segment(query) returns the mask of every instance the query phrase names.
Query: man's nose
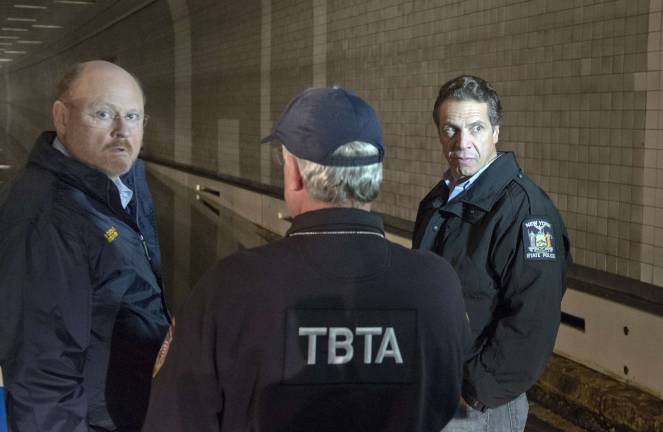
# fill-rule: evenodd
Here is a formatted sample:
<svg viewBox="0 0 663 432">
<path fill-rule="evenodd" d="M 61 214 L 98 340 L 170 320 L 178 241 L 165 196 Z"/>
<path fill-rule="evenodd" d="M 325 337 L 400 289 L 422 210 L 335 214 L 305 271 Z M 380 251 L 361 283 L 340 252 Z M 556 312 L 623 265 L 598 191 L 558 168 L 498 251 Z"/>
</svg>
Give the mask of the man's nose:
<svg viewBox="0 0 663 432">
<path fill-rule="evenodd" d="M 457 144 L 461 149 L 471 147 L 472 141 L 472 136 L 470 132 L 466 130 L 462 129 L 461 130 L 458 135 Z"/>
<path fill-rule="evenodd" d="M 127 121 L 123 117 L 119 116 L 113 120 L 113 124 L 112 126 L 114 134 L 119 137 L 128 137 L 131 133 L 132 129 Z"/>
</svg>

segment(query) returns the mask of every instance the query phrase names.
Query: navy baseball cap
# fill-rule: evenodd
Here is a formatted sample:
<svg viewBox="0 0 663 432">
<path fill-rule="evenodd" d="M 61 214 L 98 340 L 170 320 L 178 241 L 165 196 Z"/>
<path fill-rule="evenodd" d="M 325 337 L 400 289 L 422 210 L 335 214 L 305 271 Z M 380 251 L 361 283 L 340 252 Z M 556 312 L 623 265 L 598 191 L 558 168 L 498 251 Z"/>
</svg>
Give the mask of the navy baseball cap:
<svg viewBox="0 0 663 432">
<path fill-rule="evenodd" d="M 376 113 L 368 103 L 351 92 L 339 87 L 332 88 L 310 88 L 295 97 L 290 101 L 278 122 L 273 133 L 263 139 L 263 143 L 276 140 L 283 144 L 289 152 L 299 158 L 327 166 L 360 166 L 374 164 L 384 160 L 384 150 L 381 127 Z M 376 155 L 357 157 L 348 157 L 332 156 L 333 152 L 343 145 L 354 141 L 360 141 L 374 145 L 379 150 Z"/>
</svg>

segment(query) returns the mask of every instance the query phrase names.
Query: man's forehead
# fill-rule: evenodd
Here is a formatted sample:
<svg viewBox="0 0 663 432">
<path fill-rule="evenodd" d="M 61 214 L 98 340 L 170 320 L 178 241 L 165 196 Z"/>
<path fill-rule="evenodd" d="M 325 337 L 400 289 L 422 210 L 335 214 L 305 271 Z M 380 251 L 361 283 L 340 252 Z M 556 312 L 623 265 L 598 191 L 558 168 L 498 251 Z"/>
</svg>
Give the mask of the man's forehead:
<svg viewBox="0 0 663 432">
<path fill-rule="evenodd" d="M 124 86 L 94 86 L 88 87 L 82 86 L 74 89 L 70 94 L 69 101 L 74 104 L 80 107 L 110 107 L 119 110 L 142 110 L 144 107 L 144 102 L 142 94 L 139 90 Z"/>
<path fill-rule="evenodd" d="M 98 95 L 90 97 L 83 97 L 71 98 L 70 102 L 79 106 L 89 107 L 110 108 L 118 110 L 141 110 L 143 107 L 142 100 L 137 99 L 133 101 L 129 101 L 116 98 L 111 95 Z"/>
<path fill-rule="evenodd" d="M 485 122 L 489 121 L 488 112 L 488 103 L 471 100 L 463 100 L 449 99 L 444 101 L 439 110 L 441 122 L 453 122 L 460 121 L 472 123 L 479 121 Z"/>
<path fill-rule="evenodd" d="M 138 99 L 142 104 L 142 92 L 136 81 L 129 73 L 119 68 L 111 69 L 103 67 L 88 67 L 83 70 L 80 77 L 72 86 L 70 91 L 72 99 L 94 99 L 98 100 L 111 99 L 118 99 L 129 100 Z"/>
</svg>

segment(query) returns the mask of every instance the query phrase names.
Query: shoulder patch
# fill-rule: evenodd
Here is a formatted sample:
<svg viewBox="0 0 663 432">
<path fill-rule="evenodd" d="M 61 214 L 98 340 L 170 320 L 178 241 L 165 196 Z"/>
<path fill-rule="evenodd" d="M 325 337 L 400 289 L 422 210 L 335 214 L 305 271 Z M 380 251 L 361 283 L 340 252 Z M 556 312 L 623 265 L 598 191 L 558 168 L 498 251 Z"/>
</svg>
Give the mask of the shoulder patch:
<svg viewBox="0 0 663 432">
<path fill-rule="evenodd" d="M 525 220 L 522 225 L 524 253 L 525 259 L 531 261 L 554 261 L 558 258 L 555 244 L 555 238 L 553 226 L 547 219 L 539 217 L 534 217 Z"/>
</svg>

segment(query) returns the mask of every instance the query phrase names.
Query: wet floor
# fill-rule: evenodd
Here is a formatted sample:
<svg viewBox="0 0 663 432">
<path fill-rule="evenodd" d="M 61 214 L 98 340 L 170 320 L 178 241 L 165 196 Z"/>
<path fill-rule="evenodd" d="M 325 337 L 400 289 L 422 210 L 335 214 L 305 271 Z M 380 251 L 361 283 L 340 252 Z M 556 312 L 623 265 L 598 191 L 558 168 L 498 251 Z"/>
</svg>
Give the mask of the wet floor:
<svg viewBox="0 0 663 432">
<path fill-rule="evenodd" d="M 553 425 L 549 424 L 542 420 L 538 418 L 533 416 L 529 416 L 527 424 L 524 432 L 566 432 L 561 429 L 559 429 Z"/>
<path fill-rule="evenodd" d="M 535 403 L 530 401 L 528 421 L 524 432 L 587 432 L 586 430 L 577 426 L 567 419 L 561 417 L 555 413 Z"/>
</svg>

